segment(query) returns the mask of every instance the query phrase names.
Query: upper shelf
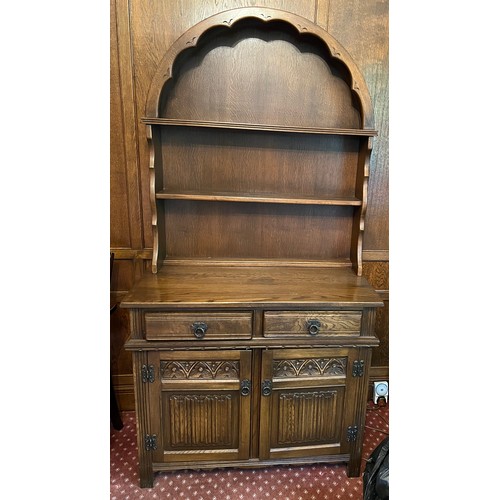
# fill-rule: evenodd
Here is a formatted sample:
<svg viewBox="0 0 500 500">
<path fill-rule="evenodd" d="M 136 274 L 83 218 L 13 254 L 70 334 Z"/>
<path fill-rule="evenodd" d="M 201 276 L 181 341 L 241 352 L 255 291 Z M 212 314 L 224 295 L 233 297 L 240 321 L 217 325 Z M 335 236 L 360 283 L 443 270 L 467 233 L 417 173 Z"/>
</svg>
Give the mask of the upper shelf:
<svg viewBox="0 0 500 500">
<path fill-rule="evenodd" d="M 372 129 L 327 128 L 307 127 L 285 126 L 262 124 L 240 123 L 205 121 L 172 119 L 151 117 L 145 117 L 140 120 L 145 124 L 152 125 L 179 126 L 192 127 L 218 128 L 223 129 L 251 130 L 290 133 L 294 133 L 320 135 L 338 135 L 361 136 L 366 136 L 370 137 L 377 136 L 377 131 Z"/>
</svg>

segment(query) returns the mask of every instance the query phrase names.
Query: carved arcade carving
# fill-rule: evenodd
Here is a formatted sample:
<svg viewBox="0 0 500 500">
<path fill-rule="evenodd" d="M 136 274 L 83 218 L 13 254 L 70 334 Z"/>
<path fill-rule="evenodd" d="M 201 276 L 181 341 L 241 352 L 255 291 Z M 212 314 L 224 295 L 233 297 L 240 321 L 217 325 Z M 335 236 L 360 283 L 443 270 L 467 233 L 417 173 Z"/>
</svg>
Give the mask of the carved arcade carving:
<svg viewBox="0 0 500 500">
<path fill-rule="evenodd" d="M 161 380 L 176 379 L 226 379 L 239 380 L 240 366 L 239 361 L 161 361 L 160 366 Z"/>
<path fill-rule="evenodd" d="M 310 376 L 337 376 L 346 374 L 347 358 L 315 358 L 311 359 L 274 360 L 273 364 L 273 376 L 279 378 L 297 377 Z"/>
</svg>

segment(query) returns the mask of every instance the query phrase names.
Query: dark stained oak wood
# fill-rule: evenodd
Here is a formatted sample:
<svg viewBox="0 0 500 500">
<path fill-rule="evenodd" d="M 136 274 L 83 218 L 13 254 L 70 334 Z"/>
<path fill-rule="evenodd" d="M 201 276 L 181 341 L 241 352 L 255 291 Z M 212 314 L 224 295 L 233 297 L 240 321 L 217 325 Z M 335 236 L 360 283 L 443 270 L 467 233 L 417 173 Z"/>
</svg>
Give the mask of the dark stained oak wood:
<svg viewBox="0 0 500 500">
<path fill-rule="evenodd" d="M 362 347 L 378 347 L 380 343 L 379 339 L 371 331 L 370 335 L 355 335 L 330 337 L 327 341 L 324 337 L 314 338 L 308 338 L 307 343 L 307 347 L 317 347 L 321 348 L 335 346 L 348 346 L 357 348 Z M 259 332 L 255 331 L 255 337 L 250 340 L 242 340 L 238 339 L 238 347 L 251 349 L 256 352 L 261 349 L 278 348 L 298 348 L 304 346 L 305 338 L 298 339 L 289 337 L 285 338 L 263 338 L 259 336 Z M 191 341 L 183 341 L 177 340 L 168 342 L 168 349 L 184 349 L 191 350 L 196 348 L 204 350 L 215 350 L 231 348 L 231 344 L 226 341 L 209 340 L 203 341 L 196 341 L 196 345 Z M 126 345 L 126 349 L 132 350 L 151 351 L 155 351 L 167 348 L 164 341 L 148 341 L 136 339 L 129 339 Z"/>
<path fill-rule="evenodd" d="M 355 336 L 360 333 L 361 327 L 361 311 L 338 311 L 334 312 L 330 311 L 266 311 L 264 314 L 264 329 L 263 336 L 268 337 L 291 336 L 295 337 L 300 336 L 304 338 L 321 338 L 332 335 L 346 335 Z"/>
<path fill-rule="evenodd" d="M 349 374 L 356 353 L 352 349 L 336 348 L 332 349 L 287 349 L 267 350 L 263 353 L 262 372 L 261 379 L 272 381 L 271 395 L 262 398 L 261 413 L 261 420 L 269 419 L 269 425 L 262 427 L 260 449 L 261 459 L 291 459 L 328 454 L 332 456 L 346 452 L 349 446 L 342 424 L 343 420 L 352 421 L 350 398 L 355 397 L 353 392 L 356 379 Z"/>
<path fill-rule="evenodd" d="M 237 32 L 238 21 L 251 19 L 255 20 L 254 23 L 267 23 L 272 26 L 274 20 L 282 22 L 278 31 L 284 32 L 283 23 L 292 32 L 294 37 L 298 36 L 309 40 L 313 39 L 321 44 L 322 51 L 332 62 L 339 61 L 343 68 L 347 67 L 351 77 L 350 80 L 351 90 L 362 103 L 362 114 L 363 128 L 372 128 L 373 118 L 373 111 L 370 98 L 362 75 L 354 62 L 343 46 L 327 32 L 308 20 L 289 12 L 260 7 L 248 7 L 250 8 L 233 9 L 210 17 L 202 21 L 185 32 L 171 47 L 165 55 L 160 63 L 150 86 L 146 111 L 148 117 L 159 117 L 159 107 L 163 89 L 174 75 L 174 65 L 181 53 L 197 46 L 201 40 L 207 40 L 202 35 L 217 27 L 224 37 L 228 29 L 233 29 Z"/>
<path fill-rule="evenodd" d="M 325 144 L 309 139 L 306 148 L 295 149 L 295 144 L 303 144 L 304 140 L 292 144 L 284 132 L 312 132 L 311 138 L 326 132 L 354 135 L 373 135 L 371 102 L 361 74 L 349 56 L 328 33 L 293 14 L 259 7 L 235 10 L 208 18 L 189 30 L 174 43 L 160 64 L 150 87 L 146 118 L 150 148 L 150 168 L 164 173 L 151 175 L 150 186 L 153 227 L 153 272 L 157 272 L 165 255 L 175 258 L 264 258 L 303 259 L 314 249 L 309 258 L 329 260 L 349 256 L 357 275 L 362 274 L 362 246 L 366 208 L 369 153 L 372 143 L 365 140 L 357 144 L 336 142 Z M 276 209 L 276 216 L 252 207 L 253 212 L 239 208 L 196 205 L 182 196 L 175 196 L 175 200 L 186 200 L 192 204 L 161 206 L 162 193 L 225 193 L 229 188 L 235 198 L 222 195 L 221 201 L 236 201 L 238 192 L 245 199 L 264 193 L 272 199 L 319 200 L 336 200 L 355 199 L 357 208 L 349 218 L 354 224 L 345 227 L 346 215 L 302 211 L 301 216 Z M 293 234 L 306 225 L 308 233 L 304 238 L 291 241 L 284 234 Z M 326 216 L 333 223 L 343 223 L 341 227 L 331 226 L 333 239 L 325 239 Z M 151 126 L 168 123 L 176 127 L 154 132 Z M 269 238 L 261 238 L 265 222 L 270 221 Z M 184 238 L 175 232 L 176 228 L 194 237 Z M 236 220 L 249 232 L 243 233 L 234 225 Z M 274 61 L 291 60 L 287 66 L 276 65 Z M 194 125 L 195 138 L 184 129 Z M 219 128 L 229 129 L 222 135 L 211 131 Z M 301 241 L 315 241 L 314 245 L 299 246 Z M 314 74 L 315 78 L 296 78 L 302 74 Z M 307 109 L 302 106 L 305 94 L 310 105 Z M 338 239 L 340 235 L 348 236 L 351 241 Z M 310 168 L 308 158 L 315 162 Z M 296 202 L 289 205 L 311 204 Z M 206 232 L 214 235 L 208 240 Z M 247 172 L 254 176 L 245 179 Z M 161 219 L 165 215 L 165 227 Z"/>
<path fill-rule="evenodd" d="M 355 190 L 360 142 L 361 138 L 342 136 L 317 136 L 263 133 L 258 131 L 230 130 L 226 132 L 212 129 L 183 129 L 177 128 L 156 130 L 161 135 L 163 176 L 164 181 L 155 185 L 156 198 L 160 197 L 163 192 L 226 193 L 243 196 L 266 196 L 279 199 L 301 200 L 305 198 L 313 200 L 351 199 L 362 200 L 355 196 Z"/>
<path fill-rule="evenodd" d="M 372 156 L 364 241 L 364 248 L 376 251 L 388 251 L 389 245 L 389 87 L 389 0 L 380 0 L 375 2 L 360 0 L 330 0 L 325 2 L 326 18 L 326 29 L 337 37 L 355 60 L 363 74 L 373 102 L 375 124 L 379 134 L 374 143 Z"/>
<path fill-rule="evenodd" d="M 145 332 L 147 340 L 157 340 L 161 339 L 172 340 L 193 340 L 198 338 L 209 339 L 223 339 L 227 340 L 252 338 L 252 313 L 226 312 L 213 313 L 205 312 L 191 313 L 173 312 L 151 312 L 145 314 Z"/>
<path fill-rule="evenodd" d="M 266 305 L 281 305 L 336 307 L 379 307 L 383 305 L 379 297 L 364 278 L 356 276 L 350 269 L 342 268 L 260 267 L 173 266 L 165 265 L 158 274 L 145 276 L 132 290 L 122 302 L 121 307 L 134 307 L 149 308 L 173 306 L 177 307 L 192 306 L 203 308 L 222 307 L 254 307 L 259 304 Z"/>
<path fill-rule="evenodd" d="M 260 195 L 256 194 L 242 195 L 231 193 L 211 192 L 207 193 L 191 192 L 171 192 L 164 190 L 156 194 L 156 199 L 162 199 L 204 201 L 219 201 L 236 202 L 259 203 L 273 203 L 288 204 L 311 205 L 355 206 L 359 206 L 363 203 L 354 197 L 350 198 L 346 198 L 322 199 L 312 195 L 307 198 L 303 197 L 299 198 L 282 197 L 274 196 L 264 193 Z"/>
<path fill-rule="evenodd" d="M 349 454 L 343 454 L 333 455 L 324 455 L 304 456 L 300 458 L 282 459 L 284 458 L 272 459 L 262 459 L 244 460 L 240 461 L 236 460 L 232 461 L 230 467 L 241 469 L 257 469 L 267 467 L 277 466 L 285 464 L 292 465 L 312 465 L 320 463 L 326 463 L 331 464 L 347 462 L 349 459 Z M 212 470 L 220 467 L 220 461 L 201 461 L 197 462 L 189 461 L 182 461 L 184 462 L 170 463 L 157 462 L 153 464 L 155 471 L 162 471 L 191 470 Z"/>
<path fill-rule="evenodd" d="M 116 255 L 117 275 L 112 284 L 112 292 L 118 302 L 143 274 L 151 272 L 152 238 L 148 175 L 148 152 L 145 128 L 138 118 L 144 115 L 148 87 L 161 57 L 182 33 L 198 22 L 221 11 L 242 5 L 239 0 L 216 1 L 174 0 L 167 2 L 152 0 L 146 3 L 133 0 L 120 0 L 111 2 L 111 151 L 110 193 L 111 197 L 111 249 Z M 388 264 L 388 89 L 388 1 L 366 2 L 359 0 L 319 0 L 315 2 L 305 2 L 301 0 L 265 0 L 267 6 L 290 11 L 314 22 L 334 36 L 349 52 L 362 72 L 373 100 L 375 124 L 379 132 L 373 147 L 363 248 L 363 275 L 368 260 Z M 112 318 L 111 330 L 112 370 L 120 406 L 127 410 L 133 410 L 132 355 L 122 348 L 128 334 L 127 311 L 118 309 Z M 376 329 L 382 345 L 374 351 L 372 362 L 379 374 L 374 380 L 388 380 L 388 328 L 387 304 L 376 313 L 385 318 Z M 310 108 L 309 103 L 304 100 L 304 108 Z"/>
<path fill-rule="evenodd" d="M 145 65 L 150 90 L 137 89 L 145 103 L 144 137 L 148 144 L 148 182 L 152 236 L 152 270 L 137 281 L 120 305 L 130 310 L 130 338 L 125 347 L 134 353 L 134 384 L 138 399 L 141 486 L 151 486 L 154 471 L 194 465 L 223 467 L 242 464 L 305 463 L 311 458 L 349 461 L 349 475 L 359 475 L 364 417 L 372 348 L 380 342 L 374 334 L 377 309 L 384 304 L 363 275 L 363 242 L 368 201 L 368 182 L 375 129 L 372 104 L 365 80 L 347 50 L 325 29 L 296 13 L 265 7 L 243 7 L 201 17 L 200 23 L 187 26 L 160 58 Z M 317 4 L 314 16 L 328 26 L 328 10 Z M 134 3 L 130 19 L 149 15 Z M 150 54 L 161 56 L 157 46 Z"/>
<path fill-rule="evenodd" d="M 347 206 L 280 204 L 275 205 L 265 204 L 233 203 L 229 206 L 224 202 L 217 202 L 169 200 L 165 209 L 166 254 L 173 259 L 281 259 L 299 260 L 303 259 L 324 260 L 344 259 L 349 257 L 350 235 L 352 224 L 352 207 Z"/>
<path fill-rule="evenodd" d="M 198 22 L 220 11 L 240 6 L 240 0 L 217 1 L 175 0 L 168 2 L 153 0 L 146 3 L 135 0 L 119 0 L 111 2 L 111 138 L 111 220 L 111 249 L 116 255 L 117 275 L 112 284 L 112 292 L 118 302 L 143 274 L 151 272 L 152 244 L 151 216 L 150 212 L 146 128 L 137 117 L 144 116 L 148 88 L 161 57 L 182 33 Z M 316 1 L 290 0 L 266 0 L 265 4 L 278 9 L 287 10 L 306 18 L 322 27 L 342 43 L 356 62 L 364 77 L 373 100 L 375 124 L 379 132 L 373 147 L 363 248 L 363 275 L 368 260 L 388 262 L 388 88 L 388 1 L 366 2 L 359 0 L 320 0 Z M 127 311 L 118 309 L 112 318 L 112 370 L 120 406 L 127 410 L 133 410 L 132 369 L 132 355 L 122 348 L 128 334 Z M 374 352 L 372 365 L 388 374 L 388 347 L 388 327 L 387 306 L 376 312 L 385 318 L 376 329 L 382 343 Z M 388 375 L 378 376 L 373 380 L 386 380 Z M 310 103 L 304 101 L 304 109 L 310 108 Z"/>
<path fill-rule="evenodd" d="M 251 351 L 226 350 L 217 352 L 158 352 L 149 354 L 148 362 L 153 363 L 158 375 L 152 384 L 152 406 L 155 413 L 153 428 L 158 438 L 157 448 L 153 454 L 153 461 L 171 463 L 176 461 L 241 460 L 249 458 L 250 442 L 250 395 L 241 395 L 240 390 L 242 381 L 249 380 L 251 371 Z"/>
<path fill-rule="evenodd" d="M 219 122 L 188 120 L 172 119 L 166 118 L 144 117 L 140 120 L 145 124 L 154 125 L 177 126 L 215 128 L 245 130 L 268 131 L 273 132 L 292 133 L 311 134 L 334 135 L 367 136 L 375 136 L 378 134 L 376 130 L 363 129 L 339 128 L 299 127 L 276 125 L 257 124 L 245 123 Z"/>
</svg>

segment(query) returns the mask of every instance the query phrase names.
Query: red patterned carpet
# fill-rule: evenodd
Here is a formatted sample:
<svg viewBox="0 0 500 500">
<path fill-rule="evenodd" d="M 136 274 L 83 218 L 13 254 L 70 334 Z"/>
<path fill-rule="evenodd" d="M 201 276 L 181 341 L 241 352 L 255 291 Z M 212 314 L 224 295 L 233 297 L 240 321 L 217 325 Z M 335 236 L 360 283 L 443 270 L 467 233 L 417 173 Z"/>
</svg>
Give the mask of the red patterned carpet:
<svg viewBox="0 0 500 500">
<path fill-rule="evenodd" d="M 144 499 L 197 500 L 245 500 L 249 499 L 270 500 L 359 500 L 363 497 L 362 478 L 347 478 L 347 467 L 341 464 L 335 465 L 322 464 L 303 466 L 279 466 L 253 470 L 221 469 L 210 471 L 195 471 L 163 472 L 155 473 L 154 488 L 140 489 L 139 484 L 135 424 L 135 412 L 122 412 L 124 427 L 119 431 L 111 429 L 110 473 L 110 500 Z M 377 407 L 369 402 L 366 420 L 366 428 L 363 446 L 363 456 L 362 471 L 371 452 L 389 432 L 389 406 Z"/>
</svg>

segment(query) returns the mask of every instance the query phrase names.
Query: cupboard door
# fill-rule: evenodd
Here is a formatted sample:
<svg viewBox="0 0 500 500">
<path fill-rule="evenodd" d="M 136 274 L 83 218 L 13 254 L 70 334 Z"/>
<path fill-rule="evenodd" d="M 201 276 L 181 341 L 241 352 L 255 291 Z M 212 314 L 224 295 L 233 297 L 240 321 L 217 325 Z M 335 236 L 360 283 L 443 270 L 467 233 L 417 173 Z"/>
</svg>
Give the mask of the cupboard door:
<svg viewBox="0 0 500 500">
<path fill-rule="evenodd" d="M 353 355 L 350 349 L 343 348 L 312 349 L 277 349 L 263 352 L 261 380 L 261 408 L 260 459 L 297 458 L 311 456 L 322 456 L 347 453 L 346 430 L 353 418 L 353 391 L 348 374 Z"/>
<path fill-rule="evenodd" d="M 157 436 L 157 448 L 153 453 L 153 462 L 179 462 L 240 460 L 249 458 L 251 393 L 250 387 L 251 371 L 251 351 L 177 351 L 152 353 L 159 376 L 152 384 L 151 427 Z"/>
</svg>

